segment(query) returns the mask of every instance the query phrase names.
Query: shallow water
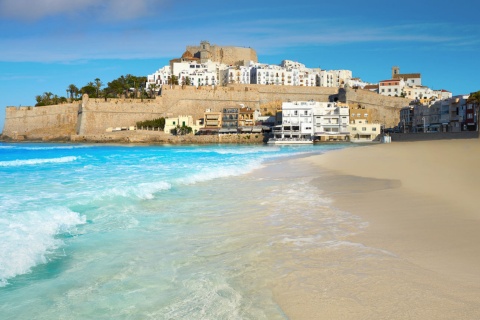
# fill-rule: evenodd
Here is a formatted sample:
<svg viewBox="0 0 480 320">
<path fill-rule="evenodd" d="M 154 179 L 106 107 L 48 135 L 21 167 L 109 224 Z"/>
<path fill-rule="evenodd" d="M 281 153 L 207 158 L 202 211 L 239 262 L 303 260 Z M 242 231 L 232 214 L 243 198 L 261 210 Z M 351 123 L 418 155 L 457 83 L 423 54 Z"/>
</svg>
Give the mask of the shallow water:
<svg viewBox="0 0 480 320">
<path fill-rule="evenodd" d="M 337 246 L 346 235 L 356 233 L 363 225 L 355 216 L 333 209 L 329 199 L 310 183 L 314 175 L 306 168 L 293 166 L 284 160 L 292 157 L 323 153 L 347 145 L 284 146 L 114 146 L 47 144 L 0 144 L 0 313 L 3 319 L 78 319 L 82 318 L 161 319 L 285 319 L 284 314 L 273 298 L 271 287 L 276 277 L 285 272 L 283 260 L 292 256 L 279 253 L 286 247 L 293 251 L 322 246 L 326 248 Z"/>
</svg>

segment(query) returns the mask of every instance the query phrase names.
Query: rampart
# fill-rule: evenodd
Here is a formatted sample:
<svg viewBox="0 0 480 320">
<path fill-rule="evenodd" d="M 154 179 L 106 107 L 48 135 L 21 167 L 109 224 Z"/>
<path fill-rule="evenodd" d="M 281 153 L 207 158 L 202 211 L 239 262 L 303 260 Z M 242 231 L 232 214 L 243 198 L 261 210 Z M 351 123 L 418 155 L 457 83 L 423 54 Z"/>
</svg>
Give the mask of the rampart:
<svg viewBox="0 0 480 320">
<path fill-rule="evenodd" d="M 323 101 L 343 101 L 351 105 L 371 110 L 374 122 L 398 124 L 399 109 L 408 103 L 407 99 L 386 97 L 367 91 L 361 90 L 332 88 L 320 87 L 311 87 L 244 85 L 235 84 L 224 87 L 188 87 L 176 86 L 162 88 L 161 96 L 151 99 L 89 99 L 86 95 L 81 102 L 53 106 L 37 107 L 7 107 L 5 125 L 3 133 L 4 137 L 16 139 L 21 136 L 27 139 L 41 139 L 46 137 L 50 139 L 60 138 L 72 135 L 88 136 L 104 134 L 108 127 L 123 127 L 134 126 L 138 121 L 149 120 L 161 117 L 171 117 L 183 114 L 192 115 L 194 119 L 203 118 L 205 110 L 220 111 L 223 107 L 241 104 L 259 110 L 263 114 L 275 114 L 277 107 L 281 106 L 281 101 L 304 101 L 308 100 Z"/>
<path fill-rule="evenodd" d="M 48 135 L 57 136 L 69 136 L 76 133 L 77 116 L 80 103 L 76 103 L 39 107 L 7 107 L 5 122 L 3 133 L 6 136 L 11 137 L 16 139 L 16 136 L 22 136 L 26 135 L 39 137 Z"/>
<path fill-rule="evenodd" d="M 202 61 L 209 60 L 226 64 L 234 65 L 239 62 L 250 61 L 258 62 L 258 58 L 255 50 L 252 48 L 229 46 L 224 46 L 210 45 L 210 43 L 206 41 L 201 42 L 200 46 L 187 46 L 186 48 L 193 56 L 201 59 Z"/>
<path fill-rule="evenodd" d="M 348 88 L 340 89 L 338 96 L 339 101 L 347 103 L 351 109 L 367 109 L 373 122 L 377 122 L 385 125 L 386 128 L 396 126 L 399 122 L 400 109 L 409 105 L 409 100 L 401 97 L 396 97 L 384 96 L 367 90 Z"/>
</svg>

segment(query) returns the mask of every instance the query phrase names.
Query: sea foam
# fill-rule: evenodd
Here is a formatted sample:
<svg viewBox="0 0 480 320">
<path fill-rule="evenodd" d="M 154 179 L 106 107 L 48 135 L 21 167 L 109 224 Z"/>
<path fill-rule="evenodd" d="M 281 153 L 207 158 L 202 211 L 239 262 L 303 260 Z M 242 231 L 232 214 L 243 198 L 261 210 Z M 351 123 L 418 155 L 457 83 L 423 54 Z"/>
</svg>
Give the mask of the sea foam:
<svg viewBox="0 0 480 320">
<path fill-rule="evenodd" d="M 36 165 L 50 163 L 63 163 L 72 162 L 78 159 L 78 157 L 74 156 L 67 156 L 63 157 L 55 158 L 37 159 L 17 160 L 4 161 L 0 161 L 0 167 L 14 167 L 30 165 Z"/>
<path fill-rule="evenodd" d="M 86 223 L 86 218 L 71 210 L 65 207 L 53 207 L 42 211 L 31 211 L 20 214 L 11 214 L 0 219 L 0 233 L 2 240 L 0 243 L 0 287 L 7 285 L 9 279 L 18 275 L 30 272 L 32 268 L 37 265 L 49 262 L 49 255 L 63 245 L 63 241 L 57 238 L 58 235 L 68 233 L 70 234 L 75 233 L 75 226 Z"/>
</svg>

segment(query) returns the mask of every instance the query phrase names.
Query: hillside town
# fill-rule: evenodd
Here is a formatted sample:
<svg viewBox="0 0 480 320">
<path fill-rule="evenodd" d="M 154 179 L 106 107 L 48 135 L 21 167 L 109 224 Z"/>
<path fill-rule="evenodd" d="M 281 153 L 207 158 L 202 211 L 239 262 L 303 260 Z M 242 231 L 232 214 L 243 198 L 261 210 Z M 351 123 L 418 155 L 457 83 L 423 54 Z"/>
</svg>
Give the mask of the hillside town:
<svg viewBox="0 0 480 320">
<path fill-rule="evenodd" d="M 422 84 L 421 73 L 411 73 L 401 74 L 399 66 L 393 66 L 390 79 L 381 80 L 376 84 L 363 82 L 360 78 L 354 78 L 351 70 L 323 70 L 319 68 L 308 68 L 302 63 L 286 60 L 277 65 L 264 64 L 251 60 L 230 61 L 226 63 L 211 60 L 214 56 L 215 48 L 207 41 L 202 41 L 198 47 L 189 47 L 180 58 L 172 59 L 168 65 L 147 76 L 145 90 L 161 94 L 162 88 L 166 86 L 178 85 L 199 87 L 204 86 L 226 86 L 230 84 L 323 87 L 350 88 L 366 90 L 385 96 L 405 98 L 405 106 L 400 110 L 399 121 L 396 126 L 388 128 L 377 119 L 373 121 L 367 112 L 353 112 L 347 105 L 307 101 L 283 102 L 275 116 L 261 117 L 259 111 L 253 112 L 252 122 L 239 123 L 234 131 L 231 121 L 224 121 L 233 117 L 240 120 L 250 108 L 243 106 L 224 108 L 224 115 L 207 111 L 203 119 L 197 122 L 187 121 L 195 133 L 220 133 L 245 132 L 247 126 L 259 125 L 264 129 L 271 130 L 275 139 L 337 140 L 375 140 L 379 134 L 397 132 L 454 132 L 478 130 L 475 103 L 469 99 L 469 95 L 452 96 L 452 93 L 444 89 L 432 89 Z M 170 119 L 170 123 L 180 123 L 179 119 Z M 172 128 L 167 125 L 164 130 L 169 133 Z M 322 118 L 326 113 L 335 118 Z M 361 125 L 360 131 L 356 128 Z"/>
<path fill-rule="evenodd" d="M 140 132 L 155 131 L 171 136 L 195 136 L 188 143 L 216 142 L 204 136 L 223 136 L 222 141 L 238 142 L 240 138 L 230 139 L 227 135 L 248 135 L 248 139 L 272 143 L 307 143 L 337 141 L 364 142 L 385 141 L 385 136 L 398 133 L 445 133 L 478 132 L 478 110 L 480 103 L 480 91 L 464 95 L 455 95 L 444 89 L 433 89 L 423 84 L 421 73 L 401 73 L 399 65 L 391 67 L 391 77 L 370 84 L 353 75 L 351 70 L 324 70 L 320 68 L 309 68 L 299 62 L 284 60 L 278 65 L 260 63 L 253 48 L 212 45 L 207 41 L 201 41 L 199 45 L 187 46 L 182 56 L 170 60 L 168 65 L 145 77 L 123 76 L 111 82 L 102 90 L 103 83 L 98 79 L 79 90 L 73 85 L 69 86 L 70 99 L 65 98 L 60 102 L 41 100 L 37 107 L 7 107 L 3 139 L 26 140 L 117 141 L 119 131 L 136 131 L 137 138 L 125 137 L 126 141 L 169 141 L 168 138 L 153 137 L 150 133 L 139 138 Z"/>
</svg>

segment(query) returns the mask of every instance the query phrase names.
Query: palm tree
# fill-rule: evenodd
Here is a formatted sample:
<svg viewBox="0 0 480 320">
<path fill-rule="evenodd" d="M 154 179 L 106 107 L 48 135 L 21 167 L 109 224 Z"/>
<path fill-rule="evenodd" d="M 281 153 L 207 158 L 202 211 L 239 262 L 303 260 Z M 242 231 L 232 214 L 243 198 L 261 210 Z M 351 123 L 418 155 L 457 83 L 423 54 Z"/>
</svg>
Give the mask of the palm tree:
<svg viewBox="0 0 480 320">
<path fill-rule="evenodd" d="M 150 83 L 149 86 L 150 98 L 153 98 L 155 93 L 156 93 L 157 89 L 159 89 L 160 85 L 156 83 Z"/>
<path fill-rule="evenodd" d="M 45 104 L 47 105 L 51 104 L 51 99 L 53 95 L 53 93 L 49 92 L 45 92 L 43 95 Z"/>
<path fill-rule="evenodd" d="M 99 78 L 94 79 L 95 83 L 94 85 L 96 89 L 96 95 L 97 99 L 99 97 L 99 93 L 100 89 L 103 85 L 103 84 Z"/>
<path fill-rule="evenodd" d="M 75 100 L 78 94 L 79 90 L 74 84 L 70 84 L 67 89 L 67 93 L 68 91 L 70 94 L 70 98 L 72 101 L 75 96 Z"/>
</svg>

